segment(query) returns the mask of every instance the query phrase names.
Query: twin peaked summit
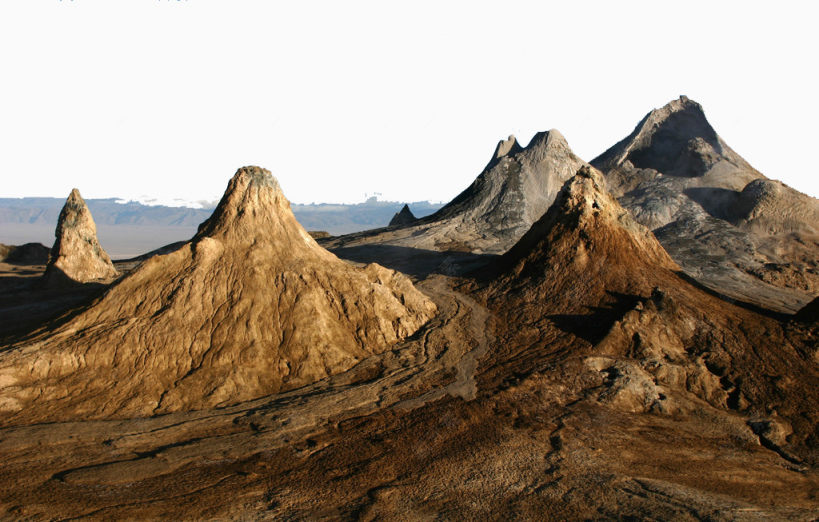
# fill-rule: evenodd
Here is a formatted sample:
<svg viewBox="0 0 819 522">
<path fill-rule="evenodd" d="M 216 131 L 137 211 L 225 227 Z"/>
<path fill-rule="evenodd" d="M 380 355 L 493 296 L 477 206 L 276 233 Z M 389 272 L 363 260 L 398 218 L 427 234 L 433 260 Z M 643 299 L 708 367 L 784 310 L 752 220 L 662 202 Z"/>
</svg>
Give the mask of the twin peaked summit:
<svg viewBox="0 0 819 522">
<path fill-rule="evenodd" d="M 187 245 L 172 253 L 151 258 L 110 288 L 100 300 L 50 334 L 22 343 L 0 358 L 0 407 L 12 413 L 25 408 L 29 415 L 69 418 L 75 414 L 94 417 L 129 416 L 202 408 L 235 403 L 307 384 L 346 369 L 414 333 L 437 309 L 405 276 L 372 263 L 362 270 L 346 263 L 319 246 L 297 222 L 275 179 L 266 169 L 247 167 L 237 170 L 216 210 Z"/>
<path fill-rule="evenodd" d="M 322 242 L 328 248 L 380 244 L 443 252 L 447 251 L 500 254 L 509 249 L 550 206 L 565 181 L 574 175 L 585 162 L 574 154 L 563 136 L 556 129 L 537 134 L 524 149 L 513 136 L 500 142 L 487 165 L 470 186 L 450 202 L 432 215 L 417 220 L 399 219 L 399 215 L 389 228 L 358 233 Z"/>
</svg>

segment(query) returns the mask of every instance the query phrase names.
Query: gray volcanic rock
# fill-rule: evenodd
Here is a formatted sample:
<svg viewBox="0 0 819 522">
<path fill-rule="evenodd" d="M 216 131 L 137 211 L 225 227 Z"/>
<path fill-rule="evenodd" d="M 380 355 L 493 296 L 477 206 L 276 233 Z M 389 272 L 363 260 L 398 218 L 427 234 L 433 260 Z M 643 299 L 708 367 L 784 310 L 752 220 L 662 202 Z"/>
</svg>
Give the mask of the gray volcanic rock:
<svg viewBox="0 0 819 522">
<path fill-rule="evenodd" d="M 232 404 L 308 384 L 345 370 L 414 333 L 435 314 L 436 306 L 403 275 L 374 264 L 357 269 L 320 247 L 297 222 L 275 178 L 265 169 L 247 167 L 237 170 L 216 210 L 190 242 L 166 255 L 154 255 L 108 290 L 102 298 L 55 330 L 23 342 L 0 354 L 0 410 L 47 419 L 144 415 Z"/>
<path fill-rule="evenodd" d="M 736 225 L 759 234 L 772 235 L 787 233 L 799 233 L 813 235 L 819 234 L 819 200 L 801 193 L 778 181 L 761 178 L 750 182 L 739 194 L 729 219 Z"/>
<path fill-rule="evenodd" d="M 339 237 L 326 245 L 331 248 L 375 244 L 393 245 L 428 250 L 500 254 L 510 248 L 550 206 L 562 186 L 585 162 L 574 154 L 563 136 L 556 129 L 536 134 L 527 147 L 523 149 L 513 136 L 498 143 L 490 161 L 473 183 L 449 203 L 433 214 L 397 230 L 379 230 Z"/>
<path fill-rule="evenodd" d="M 802 307 L 819 287 L 819 266 L 816 253 L 819 248 L 815 229 L 819 211 L 819 202 L 762 175 L 730 148 L 710 126 L 700 105 L 683 96 L 643 118 L 632 133 L 590 163 L 605 172 L 609 189 L 640 223 L 652 229 L 664 247 L 688 274 L 707 286 L 727 296 L 781 312 L 792 313 Z"/>
<path fill-rule="evenodd" d="M 417 219 L 412 213 L 407 204 L 405 204 L 400 211 L 393 216 L 388 225 L 389 226 L 399 226 L 408 225 L 414 223 Z"/>
<path fill-rule="evenodd" d="M 723 141 L 709 124 L 700 105 L 684 96 L 654 110 L 644 117 L 632 133 L 592 161 L 593 165 L 607 173 L 619 167 L 626 171 L 639 170 L 652 170 L 667 176 L 690 178 L 686 186 L 711 186 L 740 190 L 749 182 L 762 176 Z M 615 178 L 616 184 L 608 183 L 613 191 L 628 183 L 633 176 L 629 175 L 624 179 Z"/>
<path fill-rule="evenodd" d="M 71 192 L 60 214 L 55 232 L 56 240 L 52 248 L 44 279 L 49 284 L 71 281 L 84 283 L 92 281 L 109 279 L 118 275 L 109 257 L 97 239 L 95 223 L 89 210 L 76 187 Z"/>
</svg>

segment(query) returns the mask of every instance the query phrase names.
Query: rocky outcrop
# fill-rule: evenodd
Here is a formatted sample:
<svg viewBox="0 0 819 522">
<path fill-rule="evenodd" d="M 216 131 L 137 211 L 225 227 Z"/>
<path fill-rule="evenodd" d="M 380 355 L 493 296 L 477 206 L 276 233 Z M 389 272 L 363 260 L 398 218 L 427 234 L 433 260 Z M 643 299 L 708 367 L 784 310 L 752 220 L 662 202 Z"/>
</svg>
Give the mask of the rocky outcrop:
<svg viewBox="0 0 819 522">
<path fill-rule="evenodd" d="M 437 307 L 404 276 L 375 264 L 359 270 L 318 246 L 295 219 L 277 181 L 264 169 L 248 166 L 237 171 L 215 211 L 188 244 L 168 254 L 151 257 L 110 289 L 101 299 L 55 331 L 15 347 L 0 356 L 0 406 L 9 414 L 26 408 L 26 414 L 48 418 L 133 416 L 226 405 L 294 388 L 343 371 L 414 333 L 434 314 Z"/>
<path fill-rule="evenodd" d="M 68 282 L 77 282 L 82 283 L 110 279 L 118 275 L 108 255 L 99 243 L 96 233 L 96 227 L 90 211 L 76 187 L 71 192 L 60 214 L 55 232 L 56 240 L 52 248 L 44 279 L 49 284 L 58 284 Z"/>
<path fill-rule="evenodd" d="M 651 229 L 666 249 L 688 274 L 712 289 L 738 300 L 782 312 L 791 313 L 799 309 L 819 287 L 819 266 L 810 252 L 819 247 L 814 229 L 819 210 L 819 202 L 765 177 L 746 162 L 722 140 L 708 122 L 700 105 L 685 96 L 647 114 L 631 134 L 591 162 L 605 172 L 609 189 L 640 223 Z"/>
<path fill-rule="evenodd" d="M 474 182 L 453 200 L 433 214 L 402 228 L 371 231 L 339 237 L 326 244 L 328 248 L 380 244 L 427 250 L 501 254 L 513 245 L 549 207 L 564 182 L 571 177 L 584 162 L 573 153 L 565 138 L 555 129 L 536 134 L 526 148 L 521 147 L 513 136 L 499 142 L 488 164 Z"/>
<path fill-rule="evenodd" d="M 417 219 L 412 213 L 407 204 L 405 204 L 400 211 L 395 214 L 389 222 L 388 226 L 401 226 L 408 225 L 414 223 Z"/>
</svg>

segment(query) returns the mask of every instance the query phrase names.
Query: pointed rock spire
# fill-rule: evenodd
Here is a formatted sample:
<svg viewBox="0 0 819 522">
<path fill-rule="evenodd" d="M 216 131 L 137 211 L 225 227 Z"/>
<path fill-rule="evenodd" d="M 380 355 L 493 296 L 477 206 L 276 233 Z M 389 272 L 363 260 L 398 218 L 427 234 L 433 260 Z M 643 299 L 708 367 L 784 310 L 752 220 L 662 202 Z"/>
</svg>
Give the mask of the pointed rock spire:
<svg viewBox="0 0 819 522">
<path fill-rule="evenodd" d="M 819 206 L 815 200 L 766 178 L 729 147 L 709 124 L 700 105 L 685 96 L 647 114 L 630 135 L 593 160 L 592 164 L 604 171 L 609 189 L 640 223 L 652 229 L 668 252 L 689 276 L 723 295 L 779 312 L 794 313 L 810 299 L 803 290 L 816 287 L 818 279 L 806 268 L 816 258 L 804 246 L 812 243 L 791 234 L 815 234 Z"/>
<path fill-rule="evenodd" d="M 407 204 L 405 204 L 401 210 L 393 216 L 388 226 L 394 226 L 407 225 L 415 222 L 417 219 L 412 213 Z"/>
<path fill-rule="evenodd" d="M 310 236 L 296 221 L 291 211 L 289 201 L 285 198 L 277 181 L 267 169 L 253 166 L 239 168 L 229 182 L 226 191 L 211 216 L 200 225 L 194 241 L 198 238 L 209 237 L 233 240 L 245 243 L 251 243 L 259 240 L 292 241 L 303 241 Z"/>
<path fill-rule="evenodd" d="M 96 227 L 90 211 L 78 190 L 74 187 L 60 213 L 55 233 L 56 240 L 52 248 L 44 277 L 48 284 L 70 281 L 82 283 L 114 277 L 118 274 L 109 257 L 98 241 L 96 233 Z"/>
<path fill-rule="evenodd" d="M 526 149 L 536 149 L 545 150 L 549 149 L 566 150 L 570 150 L 568 143 L 563 135 L 556 129 L 551 129 L 548 131 L 541 131 L 536 133 L 528 145 Z"/>
</svg>

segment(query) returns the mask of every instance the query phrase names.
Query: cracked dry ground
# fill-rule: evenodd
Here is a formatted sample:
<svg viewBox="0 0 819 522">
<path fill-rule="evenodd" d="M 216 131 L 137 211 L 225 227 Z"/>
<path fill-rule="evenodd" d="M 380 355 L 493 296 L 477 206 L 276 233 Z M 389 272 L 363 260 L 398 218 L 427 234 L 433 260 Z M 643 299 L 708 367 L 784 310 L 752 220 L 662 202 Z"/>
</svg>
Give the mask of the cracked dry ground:
<svg viewBox="0 0 819 522">
<path fill-rule="evenodd" d="M 541 342 L 528 344 L 519 340 L 528 336 L 510 319 L 521 310 L 486 309 L 479 293 L 466 293 L 472 283 L 435 274 L 417 285 L 440 307 L 437 316 L 409 340 L 342 373 L 309 386 L 232 407 L 128 420 L 55 423 L 1 428 L 0 508 L 5 518 L 65 519 L 74 518 L 165 518 L 322 519 L 414 519 L 654 517 L 664 519 L 756 519 L 763 517 L 810 519 L 816 516 L 819 481 L 813 464 L 761 444 L 742 412 L 700 401 L 689 413 L 631 412 L 599 398 L 612 386 L 606 373 L 589 367 L 596 346 L 548 322 L 539 324 Z M 791 335 L 815 335 L 801 329 Z"/>
</svg>

